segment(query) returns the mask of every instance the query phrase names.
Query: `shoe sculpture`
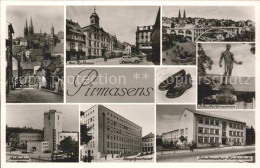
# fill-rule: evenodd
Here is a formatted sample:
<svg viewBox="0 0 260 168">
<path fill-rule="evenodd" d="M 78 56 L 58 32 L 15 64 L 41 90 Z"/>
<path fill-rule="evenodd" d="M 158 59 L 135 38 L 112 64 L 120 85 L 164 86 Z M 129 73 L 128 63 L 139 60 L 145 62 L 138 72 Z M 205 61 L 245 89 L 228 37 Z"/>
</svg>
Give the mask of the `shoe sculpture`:
<svg viewBox="0 0 260 168">
<path fill-rule="evenodd" d="M 186 73 L 184 69 L 183 69 L 178 72 L 170 76 L 162 82 L 159 84 L 158 88 L 160 91 L 164 91 L 169 90 L 171 85 L 176 85 L 177 82 L 178 84 L 177 80 L 183 77 L 183 75 L 184 77 Z"/>
<path fill-rule="evenodd" d="M 183 76 L 181 82 L 180 80 L 174 85 L 170 85 L 170 87 L 166 94 L 166 97 L 169 98 L 176 98 L 180 96 L 188 89 L 192 87 L 192 79 L 190 74 L 186 74 L 188 75 Z"/>
</svg>

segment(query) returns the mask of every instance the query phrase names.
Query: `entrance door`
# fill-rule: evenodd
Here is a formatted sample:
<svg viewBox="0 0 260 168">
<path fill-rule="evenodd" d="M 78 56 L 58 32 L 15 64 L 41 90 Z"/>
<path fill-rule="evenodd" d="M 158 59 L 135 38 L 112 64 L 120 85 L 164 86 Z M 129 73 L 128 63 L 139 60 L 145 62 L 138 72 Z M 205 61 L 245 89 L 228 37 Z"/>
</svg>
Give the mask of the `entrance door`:
<svg viewBox="0 0 260 168">
<path fill-rule="evenodd" d="M 226 138 L 222 138 L 222 145 L 226 145 Z"/>
</svg>

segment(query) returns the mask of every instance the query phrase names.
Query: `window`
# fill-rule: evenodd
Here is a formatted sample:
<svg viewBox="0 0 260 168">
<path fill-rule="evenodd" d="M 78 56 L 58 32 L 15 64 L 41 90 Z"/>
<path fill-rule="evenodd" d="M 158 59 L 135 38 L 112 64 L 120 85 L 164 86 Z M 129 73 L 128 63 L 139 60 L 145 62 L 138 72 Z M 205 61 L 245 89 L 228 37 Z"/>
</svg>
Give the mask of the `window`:
<svg viewBox="0 0 260 168">
<path fill-rule="evenodd" d="M 203 124 L 203 118 L 201 116 L 199 119 L 199 123 L 202 124 Z"/>
<path fill-rule="evenodd" d="M 231 129 L 233 127 L 233 123 L 230 123 L 229 126 Z"/>
<path fill-rule="evenodd" d="M 236 136 L 236 131 L 233 131 L 233 136 Z"/>
<path fill-rule="evenodd" d="M 210 143 L 214 143 L 214 137 L 210 137 Z"/>
<path fill-rule="evenodd" d="M 70 49 L 74 50 L 75 48 L 75 44 L 73 43 L 70 44 Z"/>
<path fill-rule="evenodd" d="M 204 131 L 205 129 L 204 133 L 206 134 L 209 134 L 209 128 L 205 128 Z"/>
<path fill-rule="evenodd" d="M 241 136 L 243 136 L 243 132 L 241 132 Z"/>
<path fill-rule="evenodd" d="M 218 135 L 219 135 L 219 129 L 215 129 L 215 134 Z"/>
<path fill-rule="evenodd" d="M 214 129 L 212 127 L 210 130 L 210 134 L 214 134 Z"/>
<path fill-rule="evenodd" d="M 78 44 L 78 51 L 82 51 L 82 44 Z"/>
<path fill-rule="evenodd" d="M 219 120 L 216 120 L 215 123 L 215 125 L 219 126 Z"/>
<path fill-rule="evenodd" d="M 215 137 L 215 143 L 219 143 L 219 137 Z"/>
<path fill-rule="evenodd" d="M 206 118 L 205 120 L 205 124 L 209 125 L 209 118 Z"/>
<path fill-rule="evenodd" d="M 229 131 L 229 135 L 232 136 L 232 131 Z"/>
<path fill-rule="evenodd" d="M 210 119 L 210 124 L 213 125 L 214 125 L 214 119 Z"/>
<path fill-rule="evenodd" d="M 208 143 L 209 141 L 209 137 L 204 137 L 204 143 Z"/>
<path fill-rule="evenodd" d="M 198 133 L 202 133 L 201 134 L 203 133 L 203 128 L 201 127 L 198 128 Z"/>
<path fill-rule="evenodd" d="M 203 138 L 204 137 L 200 136 L 198 138 L 198 143 L 203 143 Z"/>
</svg>

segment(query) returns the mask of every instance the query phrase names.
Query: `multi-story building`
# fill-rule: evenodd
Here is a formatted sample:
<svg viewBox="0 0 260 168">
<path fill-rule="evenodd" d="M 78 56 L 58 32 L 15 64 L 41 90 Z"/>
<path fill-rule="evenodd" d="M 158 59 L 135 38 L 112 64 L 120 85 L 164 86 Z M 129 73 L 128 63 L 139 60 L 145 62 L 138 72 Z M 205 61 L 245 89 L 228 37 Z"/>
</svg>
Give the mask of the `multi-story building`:
<svg viewBox="0 0 260 168">
<path fill-rule="evenodd" d="M 71 137 L 73 139 L 71 140 L 78 141 L 79 136 L 78 133 L 79 132 L 70 132 L 62 131 L 64 132 L 59 132 L 58 135 L 58 141 L 59 143 L 63 140 L 68 137 Z"/>
<path fill-rule="evenodd" d="M 18 147 L 26 147 L 27 143 L 27 142 L 32 141 L 39 141 L 43 140 L 43 134 L 41 133 L 12 133 L 10 136 L 9 141 L 10 139 L 11 146 Z"/>
<path fill-rule="evenodd" d="M 185 141 L 189 143 L 192 141 L 196 143 L 198 147 L 206 147 L 213 143 L 219 143 L 223 145 L 245 145 L 246 139 L 246 123 L 232 118 L 222 116 L 194 110 L 185 109 L 181 115 L 178 121 L 178 127 L 172 131 L 168 132 L 162 134 L 162 142 L 178 141 L 179 144 L 183 143 L 180 138 L 181 137 L 185 138 Z"/>
<path fill-rule="evenodd" d="M 86 36 L 86 48 L 85 50 L 87 59 L 92 59 L 99 58 L 105 55 L 108 57 L 112 54 L 113 49 L 116 38 L 112 35 L 106 32 L 99 24 L 99 17 L 95 10 L 94 11 L 90 17 L 90 25 L 86 26 L 82 28 L 83 31 Z"/>
<path fill-rule="evenodd" d="M 96 105 L 84 112 L 84 115 L 81 115 L 81 124 L 85 124 L 87 127 L 91 128 L 88 134 L 92 136 L 92 138 L 89 143 L 82 146 L 82 157 L 86 155 L 88 156 L 92 156 L 96 158 L 102 157 L 105 154 L 124 154 L 137 153 L 141 151 L 142 133 L 142 127 L 127 119 L 113 111 L 101 105 Z"/>
<path fill-rule="evenodd" d="M 58 150 L 58 147 L 57 147 L 59 143 L 58 138 L 59 140 L 59 132 L 62 132 L 62 113 L 55 110 L 49 110 L 49 112 L 45 112 L 44 115 L 44 141 L 48 141 L 49 143 L 49 150 L 53 152 L 54 151 Z"/>
<path fill-rule="evenodd" d="M 142 152 L 154 152 L 154 140 L 155 138 L 153 133 L 150 133 L 148 134 L 142 138 Z"/>
<path fill-rule="evenodd" d="M 66 19 L 66 59 L 67 57 L 66 62 L 70 62 L 83 60 L 87 59 L 85 58 L 86 54 L 84 50 L 86 46 L 86 36 L 83 32 L 81 27 L 80 27 L 79 23 L 74 22 L 71 20 Z"/>
<path fill-rule="evenodd" d="M 145 53 L 146 55 L 151 56 L 152 54 L 152 38 L 153 26 L 140 26 L 142 27 L 137 26 L 136 37 L 136 44 L 137 54 Z"/>
</svg>

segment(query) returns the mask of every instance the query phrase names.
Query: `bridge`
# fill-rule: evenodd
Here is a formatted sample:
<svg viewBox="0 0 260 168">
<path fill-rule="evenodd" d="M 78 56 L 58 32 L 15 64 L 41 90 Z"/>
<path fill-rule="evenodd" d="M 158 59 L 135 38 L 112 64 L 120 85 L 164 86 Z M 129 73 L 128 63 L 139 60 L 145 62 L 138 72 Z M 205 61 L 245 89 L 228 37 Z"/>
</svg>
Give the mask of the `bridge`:
<svg viewBox="0 0 260 168">
<path fill-rule="evenodd" d="M 240 34 L 248 28 L 246 27 L 208 27 L 198 28 L 182 27 L 179 27 L 175 28 L 166 28 L 166 33 L 168 34 L 172 34 L 181 35 L 185 37 L 190 37 L 193 42 L 195 41 L 195 42 L 199 41 L 199 40 L 203 35 L 207 34 L 214 33 L 213 31 L 219 31 L 217 32 L 227 33 L 226 38 L 234 37 L 235 36 L 239 34 Z"/>
</svg>

